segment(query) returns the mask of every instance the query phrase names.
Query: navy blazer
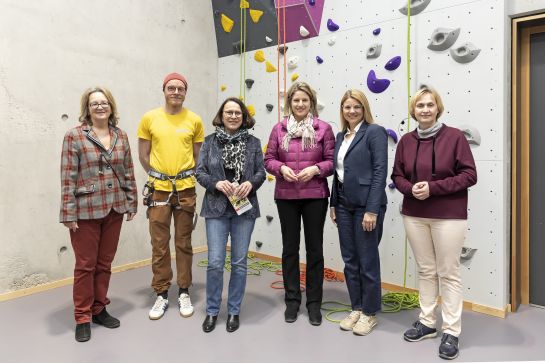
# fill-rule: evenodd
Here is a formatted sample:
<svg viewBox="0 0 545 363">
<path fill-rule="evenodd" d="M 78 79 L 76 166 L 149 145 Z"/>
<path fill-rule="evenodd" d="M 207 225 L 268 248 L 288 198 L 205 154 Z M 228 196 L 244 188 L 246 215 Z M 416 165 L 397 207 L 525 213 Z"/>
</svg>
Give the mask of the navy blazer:
<svg viewBox="0 0 545 363">
<path fill-rule="evenodd" d="M 223 216 L 230 202 L 224 194 L 216 189 L 217 182 L 226 179 L 222 156 L 223 152 L 223 145 L 217 140 L 215 132 L 206 137 L 202 146 L 196 171 L 196 176 L 197 180 L 206 190 L 200 215 L 205 218 L 217 218 Z M 259 206 L 256 193 L 265 180 L 266 176 L 264 167 L 263 154 L 259 139 L 249 134 L 246 146 L 246 155 L 244 172 L 241 178 L 241 183 L 248 180 L 252 185 L 252 189 L 248 197 L 253 208 L 241 215 L 251 218 L 256 218 L 260 216 Z"/>
<path fill-rule="evenodd" d="M 349 196 L 349 201 L 356 206 L 365 207 L 366 212 L 378 214 L 380 207 L 387 204 L 386 188 L 388 143 L 386 130 L 382 126 L 363 122 L 351 143 L 344 157 L 344 173 L 343 188 L 345 195 Z M 335 171 L 330 206 L 334 207 L 338 205 L 338 177 Z M 347 131 L 337 133 L 334 157 L 334 166 L 336 170 L 338 153 Z"/>
</svg>

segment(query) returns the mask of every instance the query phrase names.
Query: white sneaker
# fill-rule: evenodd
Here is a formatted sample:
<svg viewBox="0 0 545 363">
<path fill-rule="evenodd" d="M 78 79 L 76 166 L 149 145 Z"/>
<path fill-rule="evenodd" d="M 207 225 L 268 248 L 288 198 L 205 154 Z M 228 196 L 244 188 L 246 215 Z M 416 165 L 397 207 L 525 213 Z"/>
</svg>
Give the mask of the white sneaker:
<svg viewBox="0 0 545 363">
<path fill-rule="evenodd" d="M 156 320 L 160 319 L 168 308 L 168 300 L 163 298 L 162 296 L 158 296 L 153 306 L 149 312 L 149 319 L 154 320 Z"/>
<path fill-rule="evenodd" d="M 194 309 L 191 302 L 189 294 L 185 293 L 181 293 L 178 300 L 179 306 L 179 310 L 182 317 L 187 317 L 185 318 L 192 316 L 194 312 Z"/>
<path fill-rule="evenodd" d="M 377 324 L 377 318 L 374 316 L 368 316 L 362 313 L 358 321 L 353 328 L 353 333 L 357 335 L 368 335 Z"/>
<path fill-rule="evenodd" d="M 362 312 L 357 310 L 355 311 L 351 311 L 351 313 L 340 322 L 340 328 L 343 330 L 348 331 L 352 330 L 358 321 Z"/>
</svg>

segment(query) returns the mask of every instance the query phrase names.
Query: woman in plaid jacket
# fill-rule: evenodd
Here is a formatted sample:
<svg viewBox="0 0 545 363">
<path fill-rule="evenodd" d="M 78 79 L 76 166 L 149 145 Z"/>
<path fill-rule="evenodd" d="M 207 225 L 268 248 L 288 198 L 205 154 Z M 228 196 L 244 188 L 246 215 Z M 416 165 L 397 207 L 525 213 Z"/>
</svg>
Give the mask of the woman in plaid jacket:
<svg viewBox="0 0 545 363">
<path fill-rule="evenodd" d="M 91 321 L 109 328 L 117 328 L 120 324 L 119 320 L 109 315 L 104 307 L 110 302 L 107 295 L 111 272 L 111 264 L 114 258 L 119 239 L 123 216 L 126 212 L 128 221 L 133 219 L 137 210 L 137 196 L 133 165 L 127 134 L 117 127 L 118 119 L 115 101 L 108 89 L 96 87 L 85 91 L 81 99 L 81 114 L 79 119 L 82 124 L 68 131 L 64 137 L 61 161 L 61 200 L 60 220 L 69 230 L 75 258 L 73 297 L 76 326 L 75 339 L 81 342 L 89 340 L 91 335 L 90 326 Z"/>
</svg>

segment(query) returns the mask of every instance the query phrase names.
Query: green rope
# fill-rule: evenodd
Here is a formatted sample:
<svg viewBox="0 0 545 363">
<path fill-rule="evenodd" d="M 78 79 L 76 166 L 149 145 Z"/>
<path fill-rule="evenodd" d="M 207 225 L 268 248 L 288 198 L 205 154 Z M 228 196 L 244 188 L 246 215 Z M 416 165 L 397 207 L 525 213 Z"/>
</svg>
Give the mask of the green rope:
<svg viewBox="0 0 545 363">
<path fill-rule="evenodd" d="M 335 314 L 342 313 L 351 312 L 351 306 L 352 305 L 336 301 L 326 301 L 321 303 L 321 310 L 328 312 L 324 316 L 329 322 L 336 323 L 340 323 L 341 320 L 334 319 L 332 316 Z M 327 305 L 334 305 L 330 306 Z"/>
<path fill-rule="evenodd" d="M 252 253 L 248 253 L 247 258 L 248 258 L 247 269 L 247 275 L 251 275 L 260 276 L 263 270 L 270 272 L 276 272 L 281 270 L 281 264 L 269 261 L 264 261 L 256 259 Z M 224 265 L 224 269 L 230 272 L 231 270 L 231 255 L 226 255 Z M 208 267 L 208 259 L 203 259 L 197 262 L 198 267 Z"/>
</svg>

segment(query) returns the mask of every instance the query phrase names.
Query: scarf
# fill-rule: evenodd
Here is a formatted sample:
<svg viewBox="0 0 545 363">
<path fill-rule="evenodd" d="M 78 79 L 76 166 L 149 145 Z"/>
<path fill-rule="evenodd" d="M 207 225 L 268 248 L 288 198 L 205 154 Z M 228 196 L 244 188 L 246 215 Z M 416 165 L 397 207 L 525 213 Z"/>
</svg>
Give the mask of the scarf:
<svg viewBox="0 0 545 363">
<path fill-rule="evenodd" d="M 443 125 L 441 122 L 436 122 L 433 126 L 429 128 L 424 130 L 420 129 L 420 127 L 417 127 L 417 131 L 419 138 L 427 138 L 432 137 L 436 135 Z"/>
<path fill-rule="evenodd" d="M 244 128 L 240 128 L 232 135 L 226 132 L 223 126 L 221 127 L 216 127 L 216 137 L 223 146 L 222 158 L 225 168 L 235 170 L 235 176 L 234 181 L 240 182 L 241 177 L 245 166 L 246 150 L 246 146 L 249 135 L 248 130 Z"/>
<path fill-rule="evenodd" d="M 292 138 L 302 138 L 302 150 L 312 148 L 316 146 L 315 131 L 313 127 L 313 117 L 310 112 L 302 121 L 298 122 L 295 119 L 293 115 L 290 115 L 287 122 L 287 132 L 282 141 L 282 148 L 287 152 L 289 148 L 289 143 Z"/>
</svg>

